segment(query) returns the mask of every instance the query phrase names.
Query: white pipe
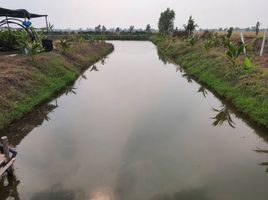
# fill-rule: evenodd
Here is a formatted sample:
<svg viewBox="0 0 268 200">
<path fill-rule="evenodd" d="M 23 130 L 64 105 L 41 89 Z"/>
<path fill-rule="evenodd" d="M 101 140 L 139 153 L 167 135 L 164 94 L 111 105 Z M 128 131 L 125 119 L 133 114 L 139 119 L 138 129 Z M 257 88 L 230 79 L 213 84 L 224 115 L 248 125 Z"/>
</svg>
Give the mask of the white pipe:
<svg viewBox="0 0 268 200">
<path fill-rule="evenodd" d="M 262 56 L 264 51 L 265 44 L 266 40 L 266 29 L 265 29 L 263 37 L 262 46 L 261 47 L 260 56 Z"/>
<path fill-rule="evenodd" d="M 241 32 L 241 40 L 243 44 L 245 45 L 245 41 L 244 38 L 243 32 Z M 246 54 L 246 49 L 244 45 L 244 47 L 243 49 L 245 54 Z"/>
</svg>

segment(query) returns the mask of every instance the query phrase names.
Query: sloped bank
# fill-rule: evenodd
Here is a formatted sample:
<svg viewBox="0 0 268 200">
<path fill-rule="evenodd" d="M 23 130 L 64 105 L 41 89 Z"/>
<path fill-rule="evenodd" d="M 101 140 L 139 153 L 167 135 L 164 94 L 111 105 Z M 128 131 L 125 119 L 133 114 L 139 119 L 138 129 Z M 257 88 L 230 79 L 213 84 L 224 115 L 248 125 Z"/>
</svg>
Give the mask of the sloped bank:
<svg viewBox="0 0 268 200">
<path fill-rule="evenodd" d="M 158 48 L 160 54 L 170 61 L 180 65 L 187 73 L 189 75 L 196 79 L 200 83 L 205 85 L 218 95 L 226 100 L 236 107 L 238 111 L 242 113 L 249 118 L 249 120 L 253 121 L 262 126 L 268 127 L 268 70 L 257 66 L 252 66 L 250 69 L 242 66 L 234 68 L 231 68 L 223 53 L 222 49 L 213 49 L 208 54 L 203 48 L 202 43 L 197 44 L 193 47 L 192 47 L 181 41 L 168 38 L 158 37 L 152 37 L 152 41 Z"/>
<path fill-rule="evenodd" d="M 2 128 L 15 120 L 20 118 L 27 113 L 43 102 L 48 100 L 56 94 L 64 89 L 76 80 L 80 74 L 90 66 L 113 51 L 114 48 L 112 44 L 101 42 L 88 43 L 73 43 L 68 51 L 64 55 L 58 51 L 47 53 L 46 52 L 36 55 L 33 61 L 30 61 L 25 55 L 0 55 L 1 59 L 0 66 L 0 128 Z"/>
</svg>

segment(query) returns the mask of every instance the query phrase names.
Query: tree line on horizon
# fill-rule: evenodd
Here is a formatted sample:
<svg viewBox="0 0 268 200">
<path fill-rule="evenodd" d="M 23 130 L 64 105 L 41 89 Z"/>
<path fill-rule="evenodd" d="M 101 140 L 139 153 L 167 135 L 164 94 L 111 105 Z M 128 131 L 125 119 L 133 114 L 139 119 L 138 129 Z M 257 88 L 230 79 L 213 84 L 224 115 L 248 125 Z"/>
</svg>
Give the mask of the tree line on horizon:
<svg viewBox="0 0 268 200">
<path fill-rule="evenodd" d="M 178 29 L 178 27 L 174 28 L 174 23 L 176 14 L 174 10 L 167 8 L 165 11 L 161 12 L 160 17 L 158 23 L 158 32 L 162 34 L 166 34 L 180 31 L 184 30 L 189 34 L 187 35 L 192 35 L 195 30 L 199 27 L 197 23 L 195 21 L 192 16 L 190 16 L 186 24 L 183 25 L 183 29 Z M 103 25 L 104 26 L 99 25 L 94 28 L 95 33 L 96 32 L 102 33 L 109 32 L 130 32 L 130 33 L 142 31 L 149 33 L 152 32 L 157 32 L 157 30 L 153 29 L 152 29 L 150 24 L 147 24 L 145 28 L 144 29 L 138 28 L 140 29 L 134 29 L 136 28 L 132 25 L 128 28 L 122 29 L 124 28 L 117 27 L 114 29 L 108 29 Z M 250 27 L 246 28 L 242 28 L 236 27 L 232 29 L 235 31 L 243 31 L 241 30 L 248 31 L 255 31 L 257 36 L 261 30 L 260 28 L 261 24 L 258 20 L 255 26 Z M 221 28 L 209 29 L 205 29 L 199 28 L 200 31 L 204 30 L 221 31 L 228 31 L 229 28 L 225 28 L 219 27 Z"/>
<path fill-rule="evenodd" d="M 173 9 L 167 8 L 165 11 L 160 14 L 160 17 L 158 23 L 158 27 L 159 33 L 164 34 L 170 34 L 176 32 L 174 33 L 181 31 L 181 28 L 180 30 L 176 27 L 175 29 L 174 27 L 174 23 L 176 14 L 175 13 Z M 191 36 L 198 26 L 198 25 L 195 21 L 192 16 L 190 16 L 187 23 L 183 25 L 184 31 L 188 32 L 188 36 Z M 242 29 L 238 27 L 232 28 L 234 30 L 238 30 L 255 31 L 257 37 L 259 35 L 261 23 L 258 21 L 255 26 L 254 26 L 250 28 Z M 214 30 L 221 31 L 228 31 L 229 28 L 224 28 L 226 29 L 220 28 L 216 29 L 212 29 Z"/>
</svg>

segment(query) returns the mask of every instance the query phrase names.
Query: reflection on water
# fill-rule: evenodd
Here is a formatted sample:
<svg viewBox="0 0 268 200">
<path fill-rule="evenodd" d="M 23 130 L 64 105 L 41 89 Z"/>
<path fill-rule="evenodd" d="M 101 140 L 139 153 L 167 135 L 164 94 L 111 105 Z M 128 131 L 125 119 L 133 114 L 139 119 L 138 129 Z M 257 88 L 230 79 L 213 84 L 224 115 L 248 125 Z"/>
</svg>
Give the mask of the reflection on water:
<svg viewBox="0 0 268 200">
<path fill-rule="evenodd" d="M 195 189 L 193 190 L 189 190 L 185 191 L 185 190 L 178 192 L 174 192 L 176 193 L 169 195 L 171 194 L 161 194 L 157 195 L 150 200 L 212 200 L 212 199 L 208 197 L 206 191 L 202 190 Z"/>
<path fill-rule="evenodd" d="M 158 59 L 160 60 L 166 65 L 170 63 L 168 59 L 160 50 L 161 49 L 157 49 Z"/>
<path fill-rule="evenodd" d="M 265 161 L 267 154 L 261 149 L 268 149 L 268 140 L 267 129 L 258 127 L 225 102 L 219 99 L 204 87 L 196 83 L 192 78 L 187 76 L 181 67 L 170 63 L 166 58 L 165 63 L 159 61 L 155 46 L 148 42 L 115 42 L 115 51 L 109 58 L 90 67 L 73 86 L 69 88 L 56 100 L 44 105 L 35 111 L 5 130 L 1 130 L 1 135 L 8 135 L 10 142 L 19 152 L 15 166 L 18 180 L 13 182 L 7 187 L 0 189 L 0 200 L 13 196 L 14 199 L 47 200 L 69 199 L 74 200 L 195 200 L 230 200 L 237 199 L 250 200 L 254 199 L 266 200 L 268 196 L 267 187 L 268 180 L 258 165 L 261 160 Z M 260 147 L 257 152 L 251 150 Z M 211 122 L 212 115 L 214 121 L 213 126 Z M 260 164 L 267 166 L 265 162 Z M 192 80 L 192 84 L 187 83 Z"/>
<path fill-rule="evenodd" d="M 204 86 L 200 86 L 198 90 L 198 93 L 202 93 L 205 99 L 207 97 L 205 96 L 209 93 L 208 92 Z"/>
<path fill-rule="evenodd" d="M 188 83 L 192 83 L 193 81 L 192 77 L 190 77 L 192 76 L 186 73 L 182 73 L 182 77 L 186 78 L 188 82 Z"/>
<path fill-rule="evenodd" d="M 11 146 L 15 147 L 20 144 L 21 140 L 29 133 L 35 128 L 42 125 L 44 121 L 48 121 L 50 120 L 49 113 L 51 113 L 58 107 L 57 103 L 57 99 L 54 104 L 51 103 L 41 106 L 37 109 L 27 115 L 20 120 L 16 122 L 13 123 L 13 125 L 8 127 L 8 128 L 0 130 L 0 135 L 2 136 L 6 135 L 8 138 L 9 142 Z"/>
<path fill-rule="evenodd" d="M 76 91 L 74 90 L 78 89 L 72 86 L 71 86 L 67 87 L 67 88 L 65 92 L 65 95 L 73 94 L 76 95 Z"/>
<path fill-rule="evenodd" d="M 115 196 L 114 195 L 113 190 L 110 188 L 99 188 L 97 189 L 90 194 L 89 197 L 90 200 L 116 200 Z"/>
<path fill-rule="evenodd" d="M 77 193 L 76 193 L 72 191 L 64 190 L 62 184 L 55 184 L 57 185 L 52 185 L 50 190 L 46 191 L 43 191 L 36 193 L 32 196 L 30 200 L 46 200 L 50 199 L 65 200 L 73 200 L 78 199 L 77 196 L 78 196 Z"/>
<path fill-rule="evenodd" d="M 222 105 L 220 109 L 212 108 L 214 112 L 218 113 L 216 115 L 216 116 L 211 119 L 214 119 L 213 126 L 220 126 L 225 122 L 227 122 L 228 123 L 230 127 L 235 128 L 235 123 L 232 119 L 231 115 L 231 111 L 226 105 Z"/>
<path fill-rule="evenodd" d="M 8 184 L 4 186 L 3 184 L 1 185 L 0 186 L 0 199 L 7 200 L 20 200 L 19 196 L 19 192 L 18 192 L 17 188 L 20 182 L 21 181 L 18 181 L 16 177 L 5 177 L 9 180 L 7 180 Z"/>
<path fill-rule="evenodd" d="M 254 149 L 255 152 L 260 153 L 268 154 L 268 150 L 265 150 L 258 148 L 255 150 Z M 268 162 L 263 162 L 258 165 L 263 166 L 267 166 L 267 168 L 265 172 L 267 173 L 268 171 Z"/>
<path fill-rule="evenodd" d="M 105 65 L 106 63 L 106 61 L 107 57 L 103 58 L 100 60 L 101 65 Z"/>
<path fill-rule="evenodd" d="M 99 71 L 97 68 L 97 67 L 94 63 L 90 69 L 90 71 Z"/>
</svg>

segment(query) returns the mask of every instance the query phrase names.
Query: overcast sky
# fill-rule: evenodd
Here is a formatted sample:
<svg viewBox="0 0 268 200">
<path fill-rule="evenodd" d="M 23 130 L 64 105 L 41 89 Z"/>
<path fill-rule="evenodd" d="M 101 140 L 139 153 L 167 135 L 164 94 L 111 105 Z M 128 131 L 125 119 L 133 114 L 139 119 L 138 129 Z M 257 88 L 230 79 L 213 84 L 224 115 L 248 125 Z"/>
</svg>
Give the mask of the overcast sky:
<svg viewBox="0 0 268 200">
<path fill-rule="evenodd" d="M 175 26 L 179 28 L 185 23 L 190 15 L 194 16 L 200 28 L 212 28 L 236 26 L 241 27 L 250 27 L 255 25 L 257 21 L 261 22 L 263 26 L 268 27 L 268 0 L 182 0 L 1 0 L 1 7 L 13 9 L 23 8 L 33 13 L 44 14 L 48 14 L 50 22 L 57 28 L 83 28 L 94 27 L 99 24 L 104 25 L 109 28 L 112 27 L 128 27 L 133 24 L 137 28 L 145 28 L 146 24 L 151 24 L 152 28 L 156 28 L 160 13 L 168 7 L 174 10 L 176 14 Z M 32 19 L 34 26 L 44 26 L 44 20 Z"/>
</svg>

